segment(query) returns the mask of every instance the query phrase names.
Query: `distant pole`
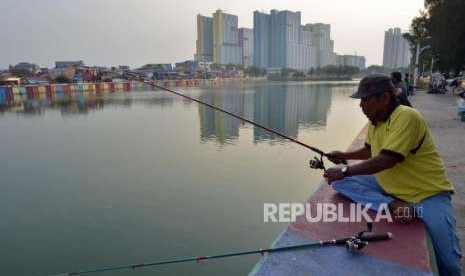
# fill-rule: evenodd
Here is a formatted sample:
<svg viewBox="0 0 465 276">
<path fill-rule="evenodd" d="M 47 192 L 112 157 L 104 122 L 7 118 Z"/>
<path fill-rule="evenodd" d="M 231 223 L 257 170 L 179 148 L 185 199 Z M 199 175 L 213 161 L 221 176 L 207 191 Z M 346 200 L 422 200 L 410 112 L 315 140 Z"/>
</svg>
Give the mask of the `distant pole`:
<svg viewBox="0 0 465 276">
<path fill-rule="evenodd" d="M 431 74 L 430 75 L 432 80 L 432 78 L 434 70 L 434 64 L 435 60 L 433 55 L 431 61 Z"/>
<path fill-rule="evenodd" d="M 413 84 L 415 88 L 417 84 L 417 82 L 419 66 L 419 57 L 422 52 L 427 49 L 431 47 L 432 46 L 425 46 L 420 49 L 420 43 L 417 43 L 416 48 L 415 69 L 414 67 Z"/>
<path fill-rule="evenodd" d="M 416 53 L 415 62 L 413 78 L 413 86 L 416 87 L 417 85 L 418 69 L 419 63 L 420 45 L 421 44 L 417 43 L 416 48 Z"/>
</svg>

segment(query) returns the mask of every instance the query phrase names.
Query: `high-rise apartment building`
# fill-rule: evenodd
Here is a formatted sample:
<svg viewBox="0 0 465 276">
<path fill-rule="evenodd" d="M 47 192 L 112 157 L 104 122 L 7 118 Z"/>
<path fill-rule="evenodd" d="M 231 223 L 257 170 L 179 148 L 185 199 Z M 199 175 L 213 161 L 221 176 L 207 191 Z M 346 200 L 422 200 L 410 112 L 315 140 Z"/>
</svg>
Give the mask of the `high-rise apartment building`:
<svg viewBox="0 0 465 276">
<path fill-rule="evenodd" d="M 213 15 L 213 62 L 220 64 L 242 64 L 242 49 L 239 44 L 238 19 L 236 15 L 227 14 L 222 12 L 221 10 L 217 10 Z"/>
<path fill-rule="evenodd" d="M 254 11 L 253 16 L 253 27 L 254 49 L 254 57 L 253 64 L 258 67 L 265 68 L 269 68 L 270 54 L 270 47 L 271 43 L 270 38 L 271 38 L 270 29 L 270 15 L 265 13 Z"/>
<path fill-rule="evenodd" d="M 209 17 L 203 16 L 199 14 L 197 17 L 197 30 L 196 53 L 196 60 L 203 62 L 213 62 L 213 18 Z"/>
<path fill-rule="evenodd" d="M 364 56 L 352 55 L 337 55 L 337 65 L 340 66 L 352 66 L 357 67 L 361 70 L 367 69 L 366 68 L 366 60 Z"/>
<path fill-rule="evenodd" d="M 256 11 L 254 13 L 254 57 L 255 55 L 254 64 L 257 66 L 267 68 L 286 68 L 302 70 L 307 70 L 314 66 L 314 57 L 315 52 L 312 44 L 313 36 L 311 32 L 303 28 L 301 24 L 301 12 L 296 12 L 271 10 L 270 15 Z"/>
<path fill-rule="evenodd" d="M 384 43 L 383 63 L 383 67 L 392 69 L 397 68 L 405 68 L 409 66 L 410 60 L 410 56 L 409 45 L 408 41 L 404 38 L 400 28 L 392 28 L 385 32 Z"/>
<path fill-rule="evenodd" d="M 331 28 L 330 24 L 317 23 L 313 24 L 305 24 L 305 30 L 312 32 L 313 36 L 313 40 L 312 42 L 316 52 L 316 62 L 315 60 L 316 67 L 323 67 L 329 65 L 336 65 L 336 55 L 334 52 L 334 41 L 330 38 Z"/>
<path fill-rule="evenodd" d="M 253 30 L 248 28 L 240 28 L 239 31 L 239 44 L 242 49 L 242 64 L 246 67 L 253 65 L 253 53 L 254 47 Z"/>
</svg>

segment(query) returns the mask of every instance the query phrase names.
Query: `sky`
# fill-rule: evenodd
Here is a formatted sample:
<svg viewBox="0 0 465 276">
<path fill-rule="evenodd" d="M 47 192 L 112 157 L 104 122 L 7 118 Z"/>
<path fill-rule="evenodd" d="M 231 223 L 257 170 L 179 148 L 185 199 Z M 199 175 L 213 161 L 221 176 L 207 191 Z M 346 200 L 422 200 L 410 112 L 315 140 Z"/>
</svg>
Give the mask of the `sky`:
<svg viewBox="0 0 465 276">
<path fill-rule="evenodd" d="M 269 13 L 270 9 L 297 11 L 301 11 L 302 23 L 331 23 L 331 36 L 335 43 L 335 52 L 339 54 L 356 54 L 366 56 L 367 65 L 382 64 L 384 33 L 388 28 L 399 27 L 403 30 L 408 30 L 411 21 L 423 7 L 424 0 L 246 0 L 72 0 L 0 0 L 0 69 L 21 62 L 31 62 L 46 67 L 52 67 L 57 60 L 83 60 L 86 65 L 100 65 L 107 66 L 128 65 L 135 67 L 150 63 L 173 63 L 192 59 L 195 51 L 196 29 L 196 14 L 210 16 L 218 9 L 239 16 L 239 27 L 253 28 L 253 11 L 257 10 Z"/>
</svg>

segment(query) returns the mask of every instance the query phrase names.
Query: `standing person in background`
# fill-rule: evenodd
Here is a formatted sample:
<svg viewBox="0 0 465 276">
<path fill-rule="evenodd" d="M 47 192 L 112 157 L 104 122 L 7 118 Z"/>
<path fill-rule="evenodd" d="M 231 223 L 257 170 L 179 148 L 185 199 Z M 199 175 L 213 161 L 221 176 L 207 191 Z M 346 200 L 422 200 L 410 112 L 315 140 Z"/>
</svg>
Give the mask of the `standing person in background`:
<svg viewBox="0 0 465 276">
<path fill-rule="evenodd" d="M 412 107 L 412 106 L 408 99 L 407 95 L 407 91 L 404 86 L 402 80 L 402 75 L 400 72 L 396 71 L 391 73 L 391 79 L 392 83 L 394 86 L 394 93 L 399 103 L 406 106 Z"/>
<path fill-rule="evenodd" d="M 405 73 L 405 75 L 403 83 L 405 90 L 407 93 L 407 95 L 414 95 L 414 88 L 412 84 L 410 82 L 410 78 L 408 73 Z"/>
</svg>

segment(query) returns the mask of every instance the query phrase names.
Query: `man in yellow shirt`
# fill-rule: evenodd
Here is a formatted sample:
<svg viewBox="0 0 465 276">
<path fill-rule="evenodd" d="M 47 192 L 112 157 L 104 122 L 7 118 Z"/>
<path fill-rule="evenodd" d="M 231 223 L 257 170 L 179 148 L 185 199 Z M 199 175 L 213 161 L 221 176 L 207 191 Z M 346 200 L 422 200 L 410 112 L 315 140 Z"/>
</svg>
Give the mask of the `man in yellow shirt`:
<svg viewBox="0 0 465 276">
<path fill-rule="evenodd" d="M 330 168 L 325 172 L 325 176 L 336 191 L 356 202 L 366 205 L 370 203 L 372 209 L 377 210 L 382 203 L 387 203 L 394 216 L 402 216 L 404 220 L 411 220 L 414 216 L 421 217 L 432 238 L 437 260 L 440 275 L 462 275 L 460 265 L 461 252 L 459 243 L 456 233 L 456 224 L 451 201 L 451 195 L 453 187 L 447 176 L 443 162 L 439 155 L 425 120 L 418 111 L 410 107 L 399 105 L 394 94 L 394 88 L 390 78 L 384 75 L 374 74 L 362 79 L 356 92 L 351 97 L 360 99 L 360 107 L 370 121 L 364 147 L 355 151 L 347 152 L 334 151 L 328 154 L 328 158 L 338 164 L 342 163 L 346 164 L 346 160 L 365 160 L 354 165 Z M 422 210 L 421 214 L 405 212 L 405 210 L 413 212 Z"/>
</svg>

